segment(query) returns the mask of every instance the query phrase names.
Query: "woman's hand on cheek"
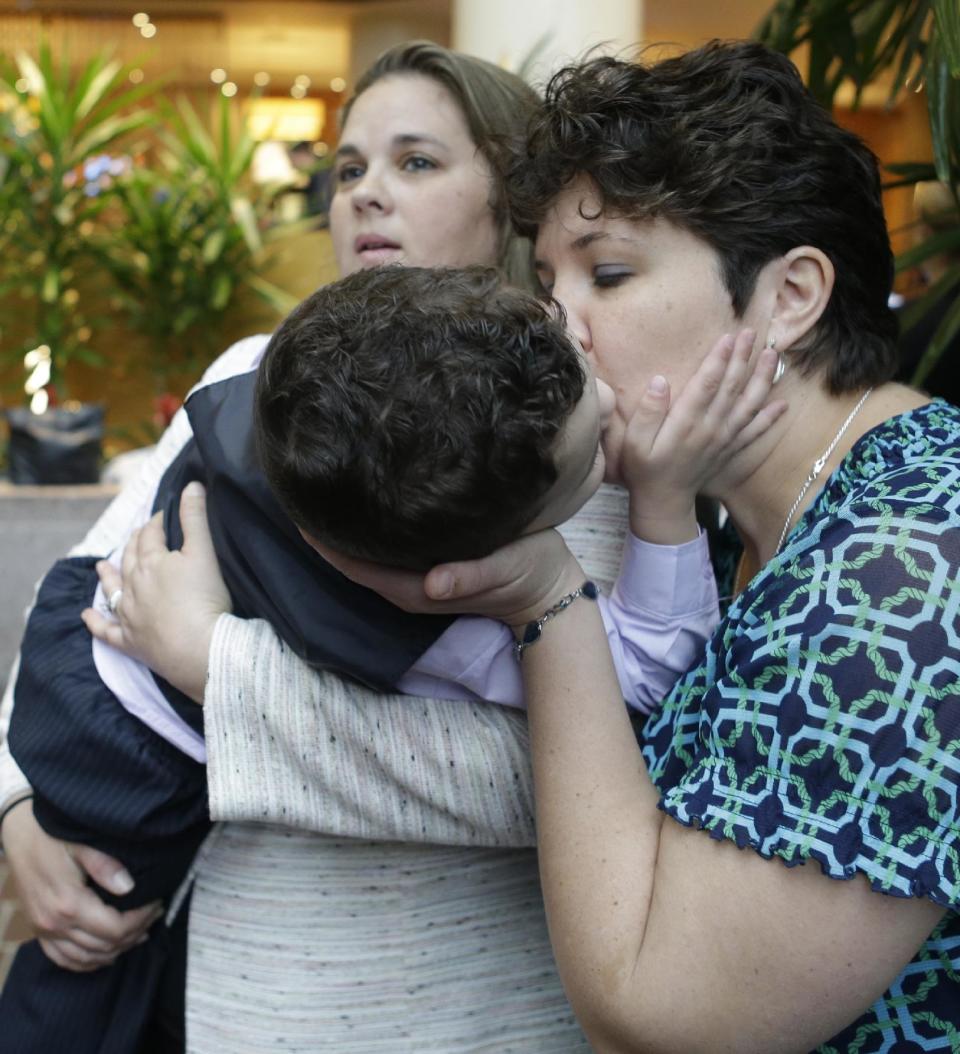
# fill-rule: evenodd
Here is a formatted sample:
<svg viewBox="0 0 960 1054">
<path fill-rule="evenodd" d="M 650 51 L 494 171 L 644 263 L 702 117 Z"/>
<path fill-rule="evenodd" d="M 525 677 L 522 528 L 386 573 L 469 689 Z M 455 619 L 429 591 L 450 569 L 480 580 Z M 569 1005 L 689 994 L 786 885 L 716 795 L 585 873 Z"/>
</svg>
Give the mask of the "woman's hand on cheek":
<svg viewBox="0 0 960 1054">
<path fill-rule="evenodd" d="M 623 459 L 624 476 L 631 495 L 631 529 L 640 537 L 653 542 L 680 542 L 684 523 L 696 533 L 693 505 L 697 493 L 710 488 L 733 457 L 765 435 L 786 407 L 784 400 L 769 400 L 777 356 L 766 348 L 751 365 L 755 333 L 744 329 L 736 337 L 724 336 L 714 346 L 674 401 L 664 377 L 653 378 L 627 428 Z"/>
<path fill-rule="evenodd" d="M 378 593 L 399 607 L 410 612 L 434 614 L 469 614 L 495 618 L 515 627 L 521 627 L 540 616 L 563 596 L 581 585 L 585 575 L 559 535 L 555 530 L 544 530 L 518 539 L 482 559 L 441 564 L 431 569 L 426 575 L 392 568 L 341 554 L 322 546 L 316 546 L 321 555 L 349 579 Z"/>
<path fill-rule="evenodd" d="M 199 484 L 190 484 L 181 495 L 180 516 L 184 539 L 181 551 L 168 550 L 159 514 L 132 535 L 123 553 L 122 574 L 104 560 L 97 568 L 106 597 L 123 590 L 113 620 L 90 608 L 81 616 L 93 636 L 139 660 L 197 702 L 202 702 L 207 671 L 209 646 L 217 619 L 232 608 L 230 597 L 222 578 L 207 523 L 204 490 Z"/>
</svg>

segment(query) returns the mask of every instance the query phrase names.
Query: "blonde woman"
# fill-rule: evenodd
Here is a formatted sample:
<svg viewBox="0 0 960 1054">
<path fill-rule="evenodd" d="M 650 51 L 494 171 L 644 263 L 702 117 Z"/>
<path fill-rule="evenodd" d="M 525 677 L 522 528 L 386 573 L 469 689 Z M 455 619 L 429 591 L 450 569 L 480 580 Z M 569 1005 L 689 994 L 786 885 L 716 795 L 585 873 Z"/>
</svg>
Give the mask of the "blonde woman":
<svg viewBox="0 0 960 1054">
<path fill-rule="evenodd" d="M 200 1051 L 315 1050 L 560 1051 L 586 1049 L 551 965 L 533 854 L 533 823 L 523 718 L 500 708 L 377 696 L 332 675 L 318 675 L 285 649 L 266 622 L 246 622 L 204 607 L 203 580 L 193 577 L 165 594 L 155 621 L 174 637 L 154 644 L 202 696 L 212 817 L 283 824 L 284 828 L 227 823 L 199 860 L 191 910 L 186 1041 L 183 1037 L 183 971 L 169 969 L 147 1049 Z M 331 207 L 331 231 L 339 266 L 346 272 L 388 260 L 416 264 L 501 264 L 519 280 L 529 280 L 529 244 L 510 233 L 502 177 L 508 134 L 521 128 L 537 100 L 520 80 L 494 66 L 427 44 L 411 44 L 387 52 L 361 80 L 346 115 Z M 3 760 L 3 842 L 27 910 L 51 959 L 81 970 L 96 969 L 139 940 L 156 915 L 153 906 L 124 916 L 105 906 L 82 885 L 87 872 L 105 888 L 125 891 L 116 863 L 92 851 L 52 841 L 35 825 L 25 783 L 7 754 Z M 110 551 L 126 536 L 166 468 L 190 437 L 186 416 L 179 414 L 142 478 L 126 488 L 79 547 L 90 554 Z M 603 505 L 589 528 L 599 577 L 613 578 L 618 557 L 619 519 Z M 246 369 L 267 338 L 250 338 L 226 352 L 204 376 L 208 384 Z M 50 1010 L 38 991 L 36 1007 Z"/>
</svg>

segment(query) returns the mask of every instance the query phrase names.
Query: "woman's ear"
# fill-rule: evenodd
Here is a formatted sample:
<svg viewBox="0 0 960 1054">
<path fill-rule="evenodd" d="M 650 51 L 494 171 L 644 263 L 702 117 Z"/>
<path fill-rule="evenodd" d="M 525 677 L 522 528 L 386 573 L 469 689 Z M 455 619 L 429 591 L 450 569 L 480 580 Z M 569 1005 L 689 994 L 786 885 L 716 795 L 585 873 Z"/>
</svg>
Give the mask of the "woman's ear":
<svg viewBox="0 0 960 1054">
<path fill-rule="evenodd" d="M 771 277 L 775 285 L 773 310 L 769 327 L 769 336 L 775 339 L 778 350 L 787 351 L 807 334 L 817 323 L 827 306 L 833 287 L 835 275 L 833 264 L 823 251 L 811 246 L 798 246 L 770 264 L 773 271 Z"/>
</svg>

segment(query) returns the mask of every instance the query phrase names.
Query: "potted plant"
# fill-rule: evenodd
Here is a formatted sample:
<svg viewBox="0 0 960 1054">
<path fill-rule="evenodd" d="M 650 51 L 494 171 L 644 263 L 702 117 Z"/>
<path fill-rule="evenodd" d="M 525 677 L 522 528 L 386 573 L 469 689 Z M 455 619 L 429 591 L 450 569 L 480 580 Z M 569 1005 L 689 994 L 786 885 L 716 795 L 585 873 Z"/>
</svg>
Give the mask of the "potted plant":
<svg viewBox="0 0 960 1054">
<path fill-rule="evenodd" d="M 94 57 L 75 74 L 66 63 L 55 64 L 48 46 L 43 45 L 36 60 L 24 53 L 0 69 L 0 94 L 5 148 L 0 177 L 0 198 L 4 211 L 3 271 L 0 286 L 5 305 L 4 358 L 24 363 L 24 392 L 30 405 L 9 410 L 8 471 L 15 482 L 89 482 L 97 479 L 102 408 L 71 405 L 66 388 L 65 369 L 71 361 L 101 362 L 93 346 L 94 321 L 87 312 L 77 281 L 89 254 L 89 240 L 122 164 L 107 153 L 154 118 L 150 111 L 130 108 L 155 88 L 144 84 L 130 89 L 125 66 L 104 56 Z"/>
<path fill-rule="evenodd" d="M 265 229 L 271 190 L 254 186 L 249 172 L 256 143 L 233 111 L 233 102 L 222 94 L 218 99 L 213 134 L 208 132 L 193 106 L 184 98 L 160 108 L 164 119 L 154 165 L 129 171 L 117 183 L 113 192 L 119 211 L 112 224 L 102 226 L 93 243 L 97 258 L 114 282 L 114 303 L 123 313 L 128 327 L 144 338 L 156 403 L 171 403 L 174 376 L 194 377 L 221 345 L 225 319 L 240 292 L 251 289 L 280 313 L 286 313 L 297 301 L 262 277 L 273 243 L 297 225 Z"/>
<path fill-rule="evenodd" d="M 938 315 L 927 346 L 910 378 L 917 386 L 924 383 L 948 347 L 960 347 L 960 160 L 960 4 L 955 0 L 778 0 L 757 30 L 759 40 L 786 54 L 805 44 L 809 50 L 808 86 L 828 108 L 844 82 L 854 85 L 854 105 L 858 104 L 867 85 L 887 80 L 891 104 L 902 91 L 925 89 L 933 147 L 934 161 L 891 165 L 889 188 L 938 180 L 954 205 L 941 210 L 935 228 L 920 244 L 898 256 L 897 271 L 905 271 L 938 257 L 944 262 L 926 293 L 901 312 L 901 327 L 907 333 Z"/>
</svg>

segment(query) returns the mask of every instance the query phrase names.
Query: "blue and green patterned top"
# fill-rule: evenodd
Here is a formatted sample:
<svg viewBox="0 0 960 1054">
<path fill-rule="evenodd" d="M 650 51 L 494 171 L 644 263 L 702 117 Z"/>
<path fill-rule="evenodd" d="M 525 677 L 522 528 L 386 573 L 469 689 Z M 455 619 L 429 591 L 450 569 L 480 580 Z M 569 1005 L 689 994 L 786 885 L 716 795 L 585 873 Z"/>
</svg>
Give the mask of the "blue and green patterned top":
<svg viewBox="0 0 960 1054">
<path fill-rule="evenodd" d="M 682 678 L 642 731 L 641 746 L 664 810 L 678 821 L 792 865 L 814 860 L 834 880 L 864 874 L 875 891 L 901 897 L 927 897 L 949 911 L 895 983 L 862 1017 L 818 1050 L 830 1054 L 905 1054 L 923 1051 L 960 1051 L 960 420 L 958 408 L 937 400 L 882 424 L 861 437 L 789 536 L 783 549 L 735 599 L 708 645 L 704 661 Z"/>
</svg>

